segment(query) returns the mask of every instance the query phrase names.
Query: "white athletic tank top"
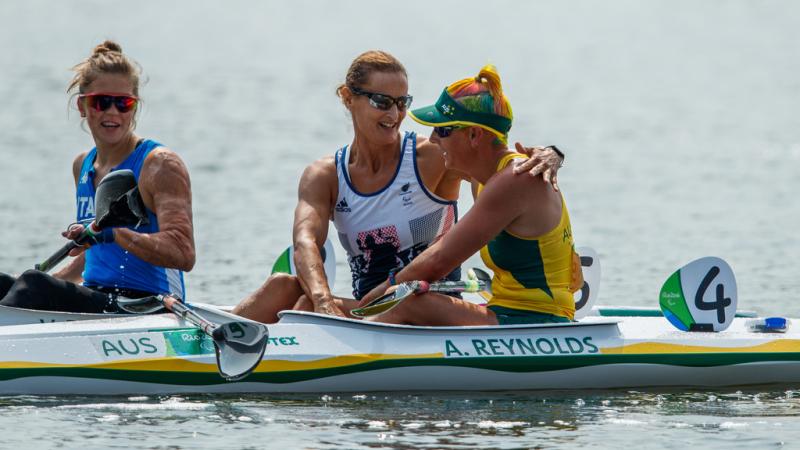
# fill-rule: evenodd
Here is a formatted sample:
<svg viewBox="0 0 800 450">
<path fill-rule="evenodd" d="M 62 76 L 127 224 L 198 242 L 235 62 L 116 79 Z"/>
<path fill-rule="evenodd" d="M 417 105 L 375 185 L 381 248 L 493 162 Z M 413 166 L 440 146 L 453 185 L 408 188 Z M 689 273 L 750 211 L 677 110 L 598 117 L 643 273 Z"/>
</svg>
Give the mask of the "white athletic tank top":
<svg viewBox="0 0 800 450">
<path fill-rule="evenodd" d="M 425 188 L 418 173 L 416 162 L 416 133 L 406 132 L 400 146 L 401 156 L 393 178 L 384 188 L 372 193 L 360 193 L 352 184 L 348 173 L 349 151 L 348 145 L 338 150 L 335 157 L 338 180 L 338 197 L 334 208 L 333 221 L 341 243 L 347 254 L 353 280 L 353 295 L 358 300 L 380 283 L 386 280 L 390 271 L 398 271 L 452 227 L 457 220 L 457 206 L 455 201 L 447 201 L 437 197 Z M 460 279 L 460 267 L 445 278 Z"/>
</svg>

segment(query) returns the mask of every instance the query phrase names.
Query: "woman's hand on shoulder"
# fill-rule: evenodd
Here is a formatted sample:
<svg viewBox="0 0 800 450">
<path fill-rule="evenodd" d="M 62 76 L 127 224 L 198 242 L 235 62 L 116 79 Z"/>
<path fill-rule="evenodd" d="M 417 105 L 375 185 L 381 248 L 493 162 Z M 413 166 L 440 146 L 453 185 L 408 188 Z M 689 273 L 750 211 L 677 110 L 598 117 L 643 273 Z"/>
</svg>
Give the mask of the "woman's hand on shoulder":
<svg viewBox="0 0 800 450">
<path fill-rule="evenodd" d="M 542 175 L 545 182 L 552 185 L 555 190 L 559 191 L 557 179 L 558 171 L 563 164 L 564 159 L 551 147 L 543 147 L 539 146 L 529 147 L 525 147 L 518 141 L 515 145 L 515 151 L 526 155 L 530 158 L 516 165 L 513 170 L 514 174 L 528 173 L 532 176 Z"/>
</svg>

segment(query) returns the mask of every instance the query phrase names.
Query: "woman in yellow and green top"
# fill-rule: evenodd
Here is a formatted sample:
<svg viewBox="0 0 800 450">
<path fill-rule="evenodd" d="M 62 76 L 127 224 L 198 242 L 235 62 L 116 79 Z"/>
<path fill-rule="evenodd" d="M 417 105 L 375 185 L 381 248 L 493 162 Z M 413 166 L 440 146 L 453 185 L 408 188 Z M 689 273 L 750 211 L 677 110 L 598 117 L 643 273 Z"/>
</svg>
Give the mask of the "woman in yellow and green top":
<svg viewBox="0 0 800 450">
<path fill-rule="evenodd" d="M 477 184 L 475 205 L 450 231 L 394 276 L 368 294 L 360 303 L 365 304 L 385 292 L 391 284 L 414 280 L 438 280 L 479 250 L 484 261 L 494 272 L 492 283 L 493 296 L 485 307 L 437 293 L 428 293 L 410 298 L 391 310 L 373 319 L 382 322 L 424 325 L 465 325 L 567 322 L 573 320 L 574 310 L 573 294 L 583 283 L 579 259 L 575 253 L 568 211 L 562 195 L 540 177 L 514 177 L 512 168 L 524 155 L 507 148 L 507 140 L 513 116 L 510 104 L 503 93 L 499 76 L 494 66 L 484 66 L 477 76 L 460 80 L 447 87 L 434 105 L 409 112 L 413 120 L 434 127 L 430 140 L 442 147 L 446 167 L 465 174 Z"/>
</svg>

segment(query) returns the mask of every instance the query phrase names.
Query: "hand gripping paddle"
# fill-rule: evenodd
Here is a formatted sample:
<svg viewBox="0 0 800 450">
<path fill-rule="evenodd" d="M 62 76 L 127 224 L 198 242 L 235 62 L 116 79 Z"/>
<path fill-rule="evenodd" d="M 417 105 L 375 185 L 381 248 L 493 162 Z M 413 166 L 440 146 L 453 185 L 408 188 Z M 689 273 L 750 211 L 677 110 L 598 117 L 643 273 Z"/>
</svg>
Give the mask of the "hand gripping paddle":
<svg viewBox="0 0 800 450">
<path fill-rule="evenodd" d="M 110 172 L 99 182 L 95 195 L 95 206 L 96 216 L 93 224 L 99 229 L 121 226 L 138 226 L 147 224 L 148 220 L 144 205 L 139 192 L 136 179 L 132 171 L 127 169 Z M 71 250 L 85 244 L 91 236 L 90 225 L 87 225 L 83 233 L 75 239 L 65 244 L 57 251 L 43 262 L 35 266 L 36 270 L 47 272 L 68 256 Z"/>
</svg>

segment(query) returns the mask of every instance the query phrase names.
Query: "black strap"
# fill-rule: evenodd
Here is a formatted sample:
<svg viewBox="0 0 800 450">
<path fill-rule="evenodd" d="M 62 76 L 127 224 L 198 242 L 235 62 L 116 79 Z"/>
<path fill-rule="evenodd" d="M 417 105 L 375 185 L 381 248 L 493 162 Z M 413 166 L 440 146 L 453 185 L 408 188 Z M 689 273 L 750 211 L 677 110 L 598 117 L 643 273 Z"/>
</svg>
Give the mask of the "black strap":
<svg viewBox="0 0 800 450">
<path fill-rule="evenodd" d="M 557 154 L 561 157 L 562 161 L 562 163 L 565 158 L 565 155 L 563 151 L 562 151 L 555 145 L 549 145 L 545 147 L 546 149 L 549 148 L 553 150 Z"/>
</svg>

